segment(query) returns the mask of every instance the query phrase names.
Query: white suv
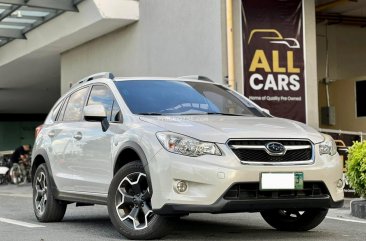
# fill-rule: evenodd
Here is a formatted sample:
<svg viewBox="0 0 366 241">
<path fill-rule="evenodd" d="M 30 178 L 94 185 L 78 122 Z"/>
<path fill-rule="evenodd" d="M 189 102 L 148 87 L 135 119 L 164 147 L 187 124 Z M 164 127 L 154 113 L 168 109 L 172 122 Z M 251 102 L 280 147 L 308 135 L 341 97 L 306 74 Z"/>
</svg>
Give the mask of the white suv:
<svg viewBox="0 0 366 241">
<path fill-rule="evenodd" d="M 115 78 L 109 73 L 101 73 L 86 78 L 78 83 L 55 104 L 42 127 L 38 129 L 32 157 L 32 174 L 34 213 L 40 222 L 61 221 L 67 205 L 74 202 L 78 205 L 99 204 L 107 205 L 110 217 L 114 225 L 121 234 L 131 239 L 149 239 L 163 237 L 171 223 L 169 219 L 194 213 L 259 212 L 270 225 L 279 230 L 306 231 L 319 225 L 325 217 L 329 208 L 341 207 L 343 203 L 342 165 L 333 140 L 330 136 L 324 135 L 301 123 L 271 116 L 258 106 L 240 94 L 205 78 Z"/>
</svg>

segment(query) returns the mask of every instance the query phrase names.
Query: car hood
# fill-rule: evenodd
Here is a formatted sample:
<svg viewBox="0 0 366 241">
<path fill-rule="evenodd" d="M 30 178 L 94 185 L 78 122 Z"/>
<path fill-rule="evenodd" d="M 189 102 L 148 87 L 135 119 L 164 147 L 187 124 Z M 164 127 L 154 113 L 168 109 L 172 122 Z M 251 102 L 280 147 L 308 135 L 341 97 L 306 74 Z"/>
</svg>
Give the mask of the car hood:
<svg viewBox="0 0 366 241">
<path fill-rule="evenodd" d="M 228 139 L 234 139 L 238 138 L 245 139 L 308 139 L 315 143 L 323 142 L 324 138 L 319 132 L 308 126 L 302 123 L 286 119 L 268 117 L 253 117 L 231 116 L 217 116 L 192 115 L 188 116 L 148 116 L 140 117 L 140 120 L 156 125 L 169 131 L 185 135 L 204 141 L 222 143 L 226 143 Z"/>
</svg>

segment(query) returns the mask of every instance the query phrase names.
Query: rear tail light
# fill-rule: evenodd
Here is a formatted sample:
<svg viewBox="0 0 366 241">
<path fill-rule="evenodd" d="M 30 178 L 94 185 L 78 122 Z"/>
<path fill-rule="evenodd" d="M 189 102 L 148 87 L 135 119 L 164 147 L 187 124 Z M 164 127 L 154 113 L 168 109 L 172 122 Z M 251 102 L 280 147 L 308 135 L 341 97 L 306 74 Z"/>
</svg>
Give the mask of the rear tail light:
<svg viewBox="0 0 366 241">
<path fill-rule="evenodd" d="M 41 126 L 37 126 L 35 130 L 35 138 L 37 138 L 38 134 L 39 134 L 43 127 L 43 125 L 39 125 Z"/>
</svg>

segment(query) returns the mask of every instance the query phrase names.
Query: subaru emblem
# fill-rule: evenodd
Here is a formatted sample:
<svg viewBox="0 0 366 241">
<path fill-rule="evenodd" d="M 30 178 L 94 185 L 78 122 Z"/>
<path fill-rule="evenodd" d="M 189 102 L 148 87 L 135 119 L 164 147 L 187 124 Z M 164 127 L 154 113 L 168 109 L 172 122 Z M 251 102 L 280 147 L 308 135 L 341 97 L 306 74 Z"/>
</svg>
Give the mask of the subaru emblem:
<svg viewBox="0 0 366 241">
<path fill-rule="evenodd" d="M 277 155 L 284 155 L 286 150 L 285 146 L 283 144 L 276 142 L 269 142 L 271 143 L 267 143 L 265 146 L 267 150 L 268 154 Z"/>
</svg>

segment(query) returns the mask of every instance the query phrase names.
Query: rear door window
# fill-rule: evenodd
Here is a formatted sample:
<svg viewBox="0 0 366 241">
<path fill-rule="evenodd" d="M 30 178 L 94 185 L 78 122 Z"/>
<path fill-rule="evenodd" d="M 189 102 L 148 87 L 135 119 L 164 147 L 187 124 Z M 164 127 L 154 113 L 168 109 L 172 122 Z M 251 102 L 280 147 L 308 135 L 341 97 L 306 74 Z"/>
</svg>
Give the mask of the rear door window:
<svg viewBox="0 0 366 241">
<path fill-rule="evenodd" d="M 63 118 L 63 121 L 80 121 L 82 117 L 82 112 L 86 97 L 88 93 L 88 87 L 87 87 L 74 92 L 69 98 L 69 100 L 67 104 Z"/>
</svg>

